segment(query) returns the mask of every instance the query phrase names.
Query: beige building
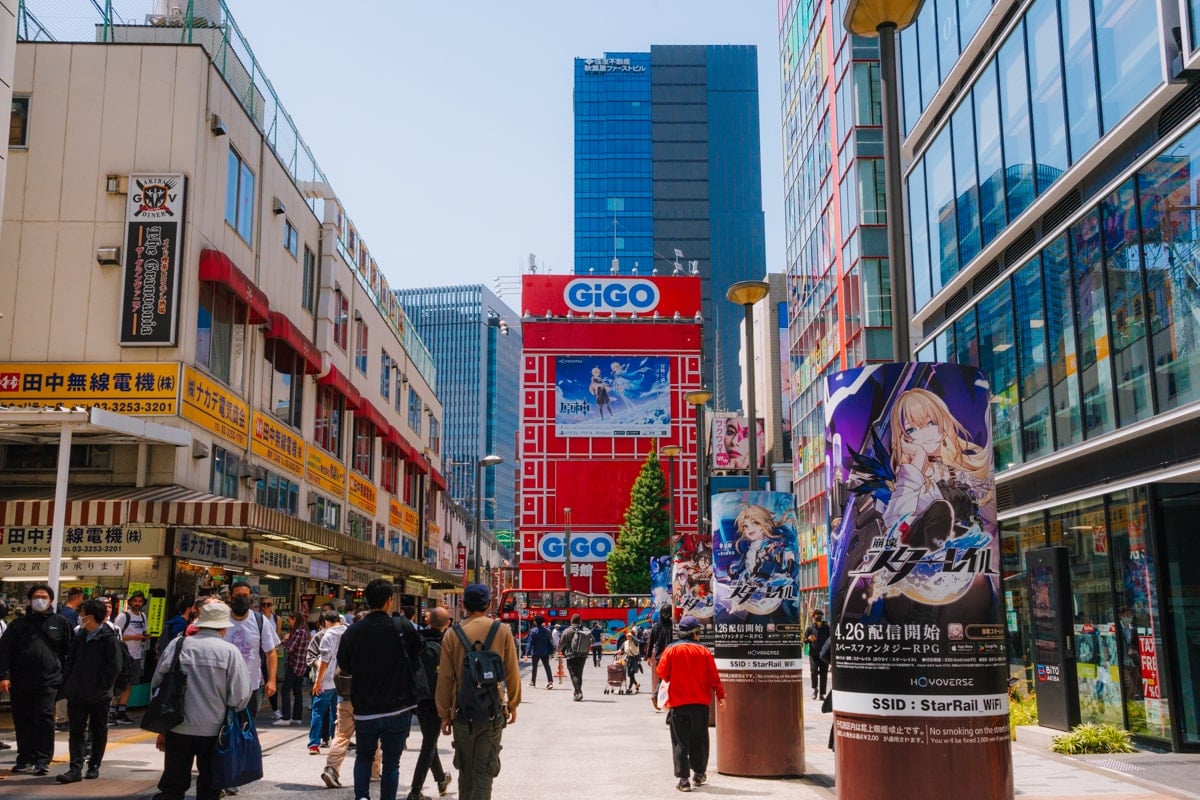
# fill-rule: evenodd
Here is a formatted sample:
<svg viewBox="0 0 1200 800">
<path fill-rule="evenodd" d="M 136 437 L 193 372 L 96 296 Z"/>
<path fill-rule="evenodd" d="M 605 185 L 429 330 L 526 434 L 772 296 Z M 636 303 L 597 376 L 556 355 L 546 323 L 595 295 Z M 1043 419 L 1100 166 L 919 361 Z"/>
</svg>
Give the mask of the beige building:
<svg viewBox="0 0 1200 800">
<path fill-rule="evenodd" d="M 407 323 L 369 249 L 260 72 L 244 69 L 250 48 L 219 16 L 196 21 L 148 15 L 144 25 L 96 26 L 98 42 L 18 42 L 12 88 L 28 110 L 25 147 L 8 149 L 0 250 L 0 409 L 95 406 L 186 430 L 192 445 L 179 447 L 83 437 L 73 450 L 65 544 L 73 562 L 99 555 L 93 568 L 73 566 L 79 583 L 120 591 L 133 581 L 171 593 L 209 590 L 245 572 L 282 608 L 346 593 L 378 575 L 393 576 L 414 601 L 457 582 L 445 571 L 463 526 L 444 504 L 440 457 L 441 410 L 431 358 Z M 24 578 L 37 574 L 49 520 L 56 446 L 9 426 L 0 443 L 0 564 L 24 563 Z M 9 573 L 0 595 L 17 589 L 22 573 Z M 110 549 L 88 549 L 96 527 Z"/>
</svg>

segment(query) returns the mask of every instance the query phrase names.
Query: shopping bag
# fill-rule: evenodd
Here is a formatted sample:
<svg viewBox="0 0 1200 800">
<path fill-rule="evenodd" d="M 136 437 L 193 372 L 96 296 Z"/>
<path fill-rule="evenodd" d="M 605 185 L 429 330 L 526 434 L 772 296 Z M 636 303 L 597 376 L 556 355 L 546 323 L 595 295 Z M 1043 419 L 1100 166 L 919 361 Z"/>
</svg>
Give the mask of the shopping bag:
<svg viewBox="0 0 1200 800">
<path fill-rule="evenodd" d="M 218 735 L 212 759 L 212 787 L 216 789 L 231 789 L 259 780 L 263 775 L 262 752 L 253 720 L 247 709 L 236 711 L 229 709 Z"/>
<path fill-rule="evenodd" d="M 669 682 L 666 680 L 662 680 L 659 684 L 657 692 L 657 700 L 659 710 L 671 708 L 668 701 L 669 691 Z"/>
<path fill-rule="evenodd" d="M 176 638 L 175 650 L 170 667 L 163 677 L 140 722 L 140 728 L 157 733 L 166 733 L 184 722 L 184 705 L 187 689 L 188 675 L 181 670 L 180 657 L 185 638 L 181 636 Z"/>
</svg>

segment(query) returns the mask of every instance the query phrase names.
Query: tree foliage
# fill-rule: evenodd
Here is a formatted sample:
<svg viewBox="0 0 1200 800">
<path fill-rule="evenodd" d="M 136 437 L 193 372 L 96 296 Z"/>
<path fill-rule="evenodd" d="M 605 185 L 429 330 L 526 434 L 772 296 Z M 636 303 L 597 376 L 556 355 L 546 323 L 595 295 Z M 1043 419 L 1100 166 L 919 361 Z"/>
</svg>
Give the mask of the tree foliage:
<svg viewBox="0 0 1200 800">
<path fill-rule="evenodd" d="M 670 526 L 666 482 L 658 458 L 656 448 L 652 447 L 631 490 L 630 498 L 615 546 L 607 560 L 607 586 L 610 593 L 650 594 L 649 562 L 652 557 L 669 554 Z"/>
</svg>

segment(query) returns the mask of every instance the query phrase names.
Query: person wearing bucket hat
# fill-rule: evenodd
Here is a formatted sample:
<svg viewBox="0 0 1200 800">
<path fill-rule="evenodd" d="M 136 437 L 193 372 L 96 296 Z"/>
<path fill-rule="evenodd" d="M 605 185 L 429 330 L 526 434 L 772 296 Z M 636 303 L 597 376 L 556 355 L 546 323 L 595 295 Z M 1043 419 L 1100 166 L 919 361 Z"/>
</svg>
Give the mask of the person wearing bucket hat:
<svg viewBox="0 0 1200 800">
<path fill-rule="evenodd" d="M 227 707 L 239 710 L 246 707 L 251 695 L 251 682 L 243 657 L 237 647 L 223 639 L 233 624 L 229 607 L 222 602 L 210 602 L 201 607 L 195 623 L 198 632 L 189 637 L 175 637 L 162 653 L 150 685 L 156 689 L 170 668 L 177 648 L 181 648 L 179 665 L 188 678 L 184 707 L 184 721 L 163 736 L 160 748 L 164 754 L 163 772 L 152 800 L 182 800 L 190 787 L 193 760 L 197 767 L 196 800 L 218 800 L 222 792 L 212 786 L 212 755 Z"/>
<path fill-rule="evenodd" d="M 709 750 L 708 717 L 709 704 L 714 693 L 718 699 L 718 706 L 722 711 L 726 708 L 725 692 L 719 677 L 712 653 L 698 641 L 701 624 L 695 616 L 685 614 L 676 626 L 680 637 L 663 651 L 656 668 L 659 677 L 668 684 L 666 694 L 675 775 L 679 778 L 676 788 L 683 792 L 691 792 L 693 785 L 700 786 L 707 782 L 706 772 Z"/>
</svg>

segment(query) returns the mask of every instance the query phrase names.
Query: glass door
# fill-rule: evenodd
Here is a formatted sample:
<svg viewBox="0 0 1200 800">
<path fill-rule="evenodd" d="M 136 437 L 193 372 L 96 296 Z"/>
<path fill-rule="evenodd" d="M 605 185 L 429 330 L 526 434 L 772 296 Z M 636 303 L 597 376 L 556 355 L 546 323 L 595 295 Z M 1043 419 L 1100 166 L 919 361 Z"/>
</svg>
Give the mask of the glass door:
<svg viewBox="0 0 1200 800">
<path fill-rule="evenodd" d="M 1167 623 L 1175 652 L 1171 660 L 1176 666 L 1175 682 L 1176 714 L 1181 742 L 1186 747 L 1194 748 L 1200 744 L 1200 537 L 1195 535 L 1196 520 L 1200 518 L 1200 486 L 1192 485 L 1159 485 L 1163 524 L 1165 592 L 1164 605 L 1167 612 Z"/>
</svg>

